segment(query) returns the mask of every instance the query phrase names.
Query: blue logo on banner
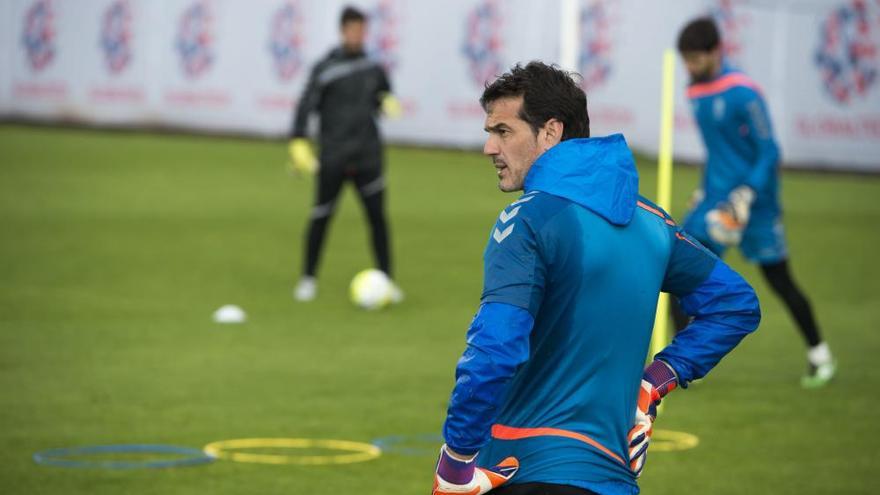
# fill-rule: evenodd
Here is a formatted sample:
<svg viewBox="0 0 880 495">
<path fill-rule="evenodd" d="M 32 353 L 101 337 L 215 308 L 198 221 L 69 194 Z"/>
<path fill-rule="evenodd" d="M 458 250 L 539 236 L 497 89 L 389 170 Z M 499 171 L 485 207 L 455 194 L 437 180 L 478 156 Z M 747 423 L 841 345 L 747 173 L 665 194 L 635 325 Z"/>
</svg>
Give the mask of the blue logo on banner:
<svg viewBox="0 0 880 495">
<path fill-rule="evenodd" d="M 40 71 L 47 67 L 55 58 L 56 51 L 55 44 L 56 40 L 55 19 L 55 14 L 51 0 L 39 0 L 31 5 L 25 14 L 22 40 L 31 68 L 35 71 Z"/>
<path fill-rule="evenodd" d="M 102 21 L 102 28 L 100 40 L 100 45 L 103 51 L 106 65 L 111 74 L 118 74 L 127 68 L 132 58 L 132 27 L 132 14 L 129 0 L 119 0 L 110 4 L 103 14 Z"/>
<path fill-rule="evenodd" d="M 298 1 L 288 1 L 276 10 L 271 19 L 269 49 L 274 62 L 275 73 L 281 81 L 290 81 L 298 74 L 303 64 L 303 49 L 304 43 L 303 28 L 304 22 L 302 10 Z"/>
<path fill-rule="evenodd" d="M 850 102 L 854 96 L 865 97 L 877 82 L 880 63 L 880 41 L 880 12 L 875 12 L 873 17 L 869 15 L 869 7 L 864 0 L 854 0 L 835 9 L 819 27 L 819 45 L 815 54 L 815 63 L 819 70 L 825 90 L 830 97 L 837 102 L 843 104 Z"/>
<path fill-rule="evenodd" d="M 605 83 L 612 70 L 612 66 L 610 54 L 612 46 L 610 34 L 610 21 L 604 0 L 598 0 L 582 7 L 580 17 L 580 52 L 578 68 L 583 78 L 581 86 L 585 89 L 594 89 Z"/>
<path fill-rule="evenodd" d="M 465 29 L 466 37 L 463 49 L 464 54 L 469 63 L 469 70 L 471 79 L 476 85 L 481 87 L 488 81 L 501 74 L 503 70 L 502 56 L 503 42 L 503 18 L 497 0 L 483 0 L 468 15 L 465 22 Z"/>
<path fill-rule="evenodd" d="M 202 75 L 213 65 L 215 57 L 214 53 L 213 16 L 209 6 L 204 2 L 196 2 L 187 8 L 180 20 L 177 37 L 175 45 L 179 54 L 184 74 L 190 78 L 196 78 Z"/>
<path fill-rule="evenodd" d="M 366 45 L 366 49 L 369 56 L 383 65 L 386 71 L 391 72 L 397 67 L 397 52 L 398 40 L 396 35 L 397 27 L 397 20 L 394 14 L 392 0 L 382 0 L 369 14 L 368 37 Z"/>
</svg>

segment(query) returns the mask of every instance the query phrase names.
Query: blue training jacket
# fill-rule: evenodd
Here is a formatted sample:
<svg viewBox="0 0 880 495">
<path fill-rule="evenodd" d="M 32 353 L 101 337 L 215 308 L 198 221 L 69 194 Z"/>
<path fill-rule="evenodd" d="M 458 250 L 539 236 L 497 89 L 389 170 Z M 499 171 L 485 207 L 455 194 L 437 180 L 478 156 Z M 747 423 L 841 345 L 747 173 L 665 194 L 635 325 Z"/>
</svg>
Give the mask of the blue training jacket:
<svg viewBox="0 0 880 495">
<path fill-rule="evenodd" d="M 694 320 L 659 356 L 674 368 L 682 386 L 702 376 L 759 324 L 760 314 L 755 293 L 743 279 L 685 233 L 659 207 L 638 196 L 638 178 L 633 159 L 622 134 L 605 137 L 564 141 L 543 154 L 533 165 L 525 180 L 525 194 L 504 209 L 492 228 L 484 255 L 485 277 L 481 305 L 467 333 L 467 346 L 456 370 L 456 381 L 444 427 L 444 438 L 452 450 L 468 455 L 479 451 L 478 465 L 489 467 L 510 455 L 518 457 L 521 467 L 511 483 L 540 482 L 574 485 L 602 494 L 635 494 L 639 490 L 628 463 L 627 433 L 633 425 L 638 390 L 649 345 L 659 291 L 674 293 Z"/>
<path fill-rule="evenodd" d="M 774 139 L 766 104 L 756 83 L 746 75 L 724 63 L 721 73 L 711 81 L 689 85 L 687 95 L 691 102 L 694 116 L 702 135 L 707 152 L 703 181 L 705 198 L 700 207 L 706 211 L 716 207 L 719 202 L 727 201 L 729 193 L 739 185 L 748 185 L 757 193 L 753 208 L 770 212 L 780 211 L 778 196 L 779 187 L 777 170 L 780 159 L 779 149 Z"/>
</svg>

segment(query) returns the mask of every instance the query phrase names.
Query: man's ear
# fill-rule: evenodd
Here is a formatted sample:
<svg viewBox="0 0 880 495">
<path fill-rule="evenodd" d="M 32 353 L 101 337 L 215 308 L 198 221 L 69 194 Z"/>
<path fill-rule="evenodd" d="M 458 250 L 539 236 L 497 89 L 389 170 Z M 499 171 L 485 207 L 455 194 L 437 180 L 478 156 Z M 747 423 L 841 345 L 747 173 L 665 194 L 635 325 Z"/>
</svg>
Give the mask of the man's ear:
<svg viewBox="0 0 880 495">
<path fill-rule="evenodd" d="M 539 145 L 542 151 L 547 151 L 561 141 L 564 129 L 564 124 L 560 121 L 554 118 L 552 118 L 546 122 L 539 133 Z"/>
</svg>

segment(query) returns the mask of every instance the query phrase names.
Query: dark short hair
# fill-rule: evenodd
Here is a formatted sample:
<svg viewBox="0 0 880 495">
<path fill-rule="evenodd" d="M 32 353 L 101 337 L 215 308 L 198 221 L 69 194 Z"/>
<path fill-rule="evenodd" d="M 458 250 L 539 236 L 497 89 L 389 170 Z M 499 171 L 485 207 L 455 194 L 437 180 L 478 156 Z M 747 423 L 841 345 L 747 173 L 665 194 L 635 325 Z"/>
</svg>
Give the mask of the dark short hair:
<svg viewBox="0 0 880 495">
<path fill-rule="evenodd" d="M 708 52 L 717 48 L 721 42 L 720 34 L 715 22 L 711 17 L 702 17 L 693 20 L 686 25 L 680 32 L 677 43 L 677 48 L 680 53 L 689 52 Z"/>
<path fill-rule="evenodd" d="M 343 26 L 350 22 L 366 22 L 366 15 L 360 10 L 354 7 L 350 6 L 346 6 L 343 10 L 340 17 L 340 26 Z"/>
<path fill-rule="evenodd" d="M 523 97 L 523 103 L 519 113 L 519 118 L 527 122 L 535 134 L 549 120 L 554 118 L 563 123 L 563 135 L 561 140 L 585 137 L 590 137 L 586 95 L 573 78 L 574 74 L 539 61 L 533 61 L 524 66 L 517 64 L 486 87 L 480 99 L 480 103 L 484 110 L 488 110 L 488 106 L 496 100 L 511 97 Z"/>
</svg>

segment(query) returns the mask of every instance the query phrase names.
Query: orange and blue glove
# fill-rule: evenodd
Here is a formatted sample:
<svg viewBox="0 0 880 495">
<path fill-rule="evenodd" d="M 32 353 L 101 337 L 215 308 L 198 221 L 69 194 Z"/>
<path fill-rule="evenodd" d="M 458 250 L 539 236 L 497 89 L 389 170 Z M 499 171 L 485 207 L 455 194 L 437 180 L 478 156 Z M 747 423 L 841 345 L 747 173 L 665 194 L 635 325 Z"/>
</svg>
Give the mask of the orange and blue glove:
<svg viewBox="0 0 880 495">
<path fill-rule="evenodd" d="M 677 386 L 677 378 L 675 373 L 669 365 L 662 361 L 656 360 L 645 369 L 639 391 L 635 416 L 634 425 L 628 434 L 630 467 L 637 477 L 641 474 L 646 460 L 648 448 L 653 431 L 653 424 L 657 415 L 657 407 L 663 397 Z"/>
<path fill-rule="evenodd" d="M 710 237 L 716 242 L 725 246 L 731 246 L 738 245 L 741 241 L 743 232 L 749 220 L 751 207 L 755 199 L 755 193 L 753 189 L 745 184 L 734 189 L 728 196 L 728 200 L 721 203 L 715 208 L 706 213 L 707 230 Z"/>
<path fill-rule="evenodd" d="M 482 495 L 510 480 L 517 473 L 519 466 L 518 459 L 509 456 L 496 466 L 490 469 L 478 468 L 475 463 L 476 455 L 471 456 L 466 460 L 454 457 L 449 452 L 445 444 L 441 449 L 439 458 L 435 473 L 432 495 Z"/>
</svg>

